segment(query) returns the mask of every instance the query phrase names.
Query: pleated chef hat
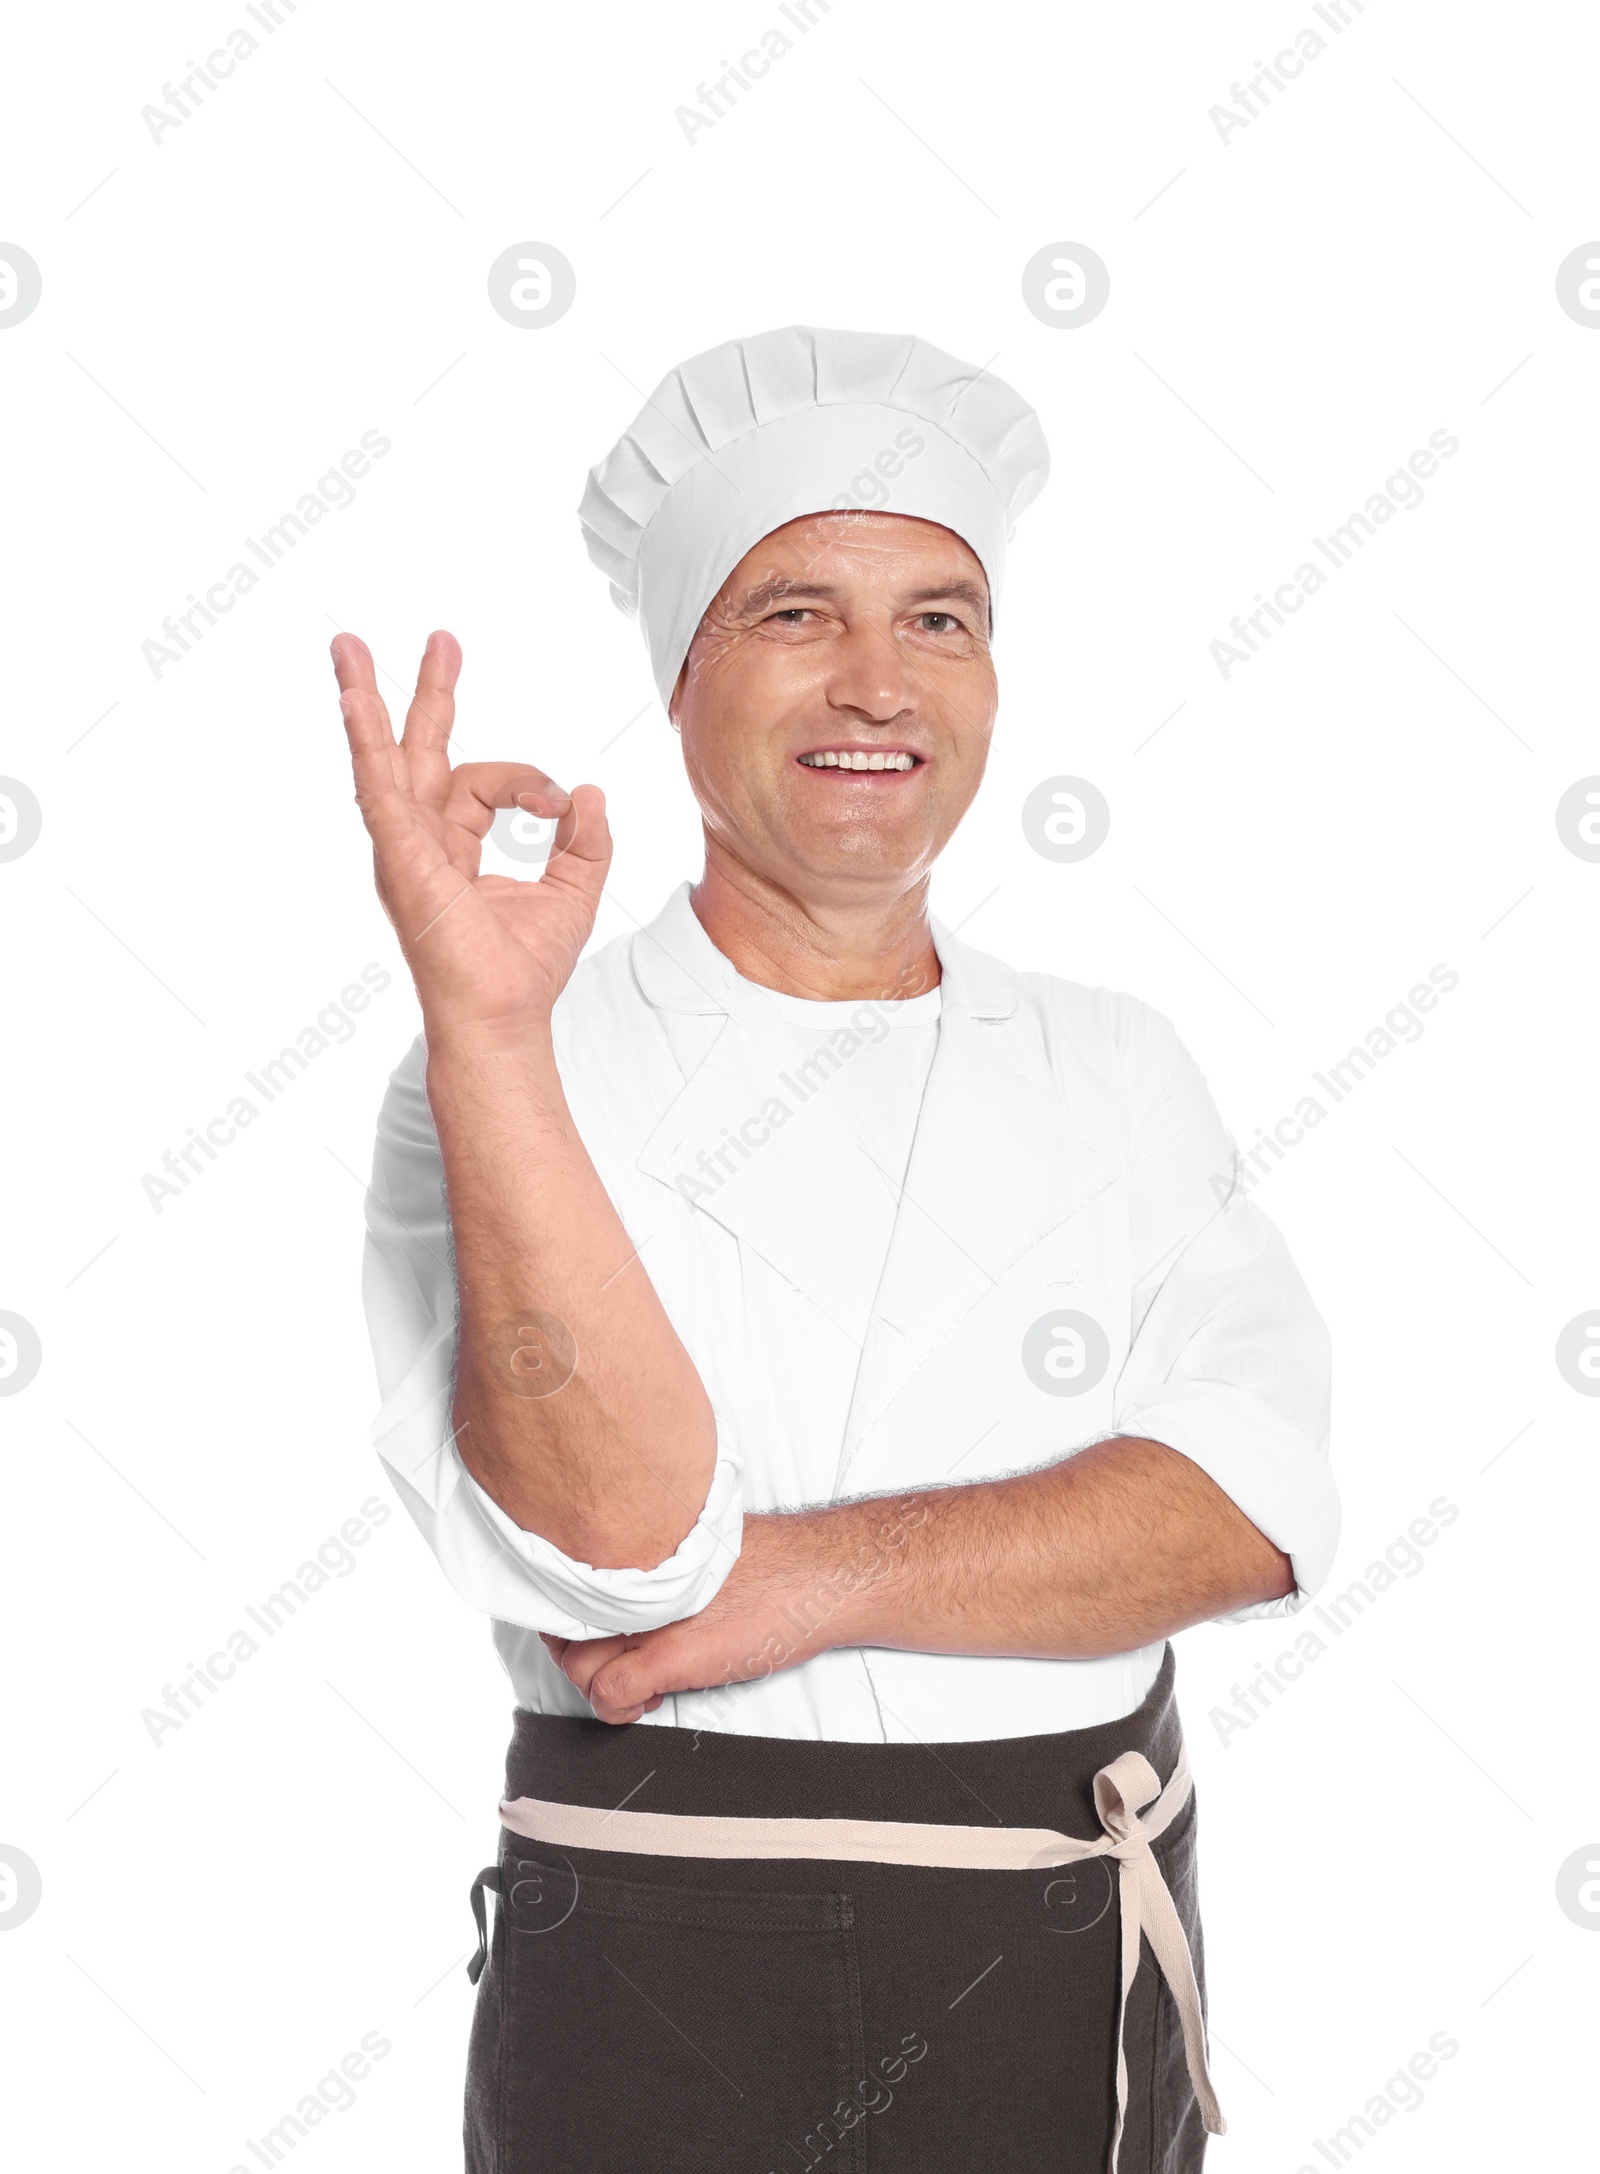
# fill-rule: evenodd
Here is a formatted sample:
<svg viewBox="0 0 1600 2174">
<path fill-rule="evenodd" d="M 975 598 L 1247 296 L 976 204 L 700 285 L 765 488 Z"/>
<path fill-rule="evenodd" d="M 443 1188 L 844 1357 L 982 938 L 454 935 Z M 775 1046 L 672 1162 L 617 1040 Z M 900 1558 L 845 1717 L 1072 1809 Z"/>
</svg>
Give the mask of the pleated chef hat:
<svg viewBox="0 0 1600 2174">
<path fill-rule="evenodd" d="M 667 704 L 699 622 L 731 569 L 765 534 L 802 515 L 851 507 L 913 515 L 944 525 L 966 540 L 985 570 L 992 600 L 999 596 L 1006 546 L 1017 518 L 1044 485 L 1050 460 L 1037 415 L 1008 385 L 912 336 L 790 327 L 722 344 L 679 365 L 664 379 L 616 446 L 590 474 L 579 512 L 590 557 L 609 578 L 615 604 L 639 620 L 662 701 Z"/>
</svg>

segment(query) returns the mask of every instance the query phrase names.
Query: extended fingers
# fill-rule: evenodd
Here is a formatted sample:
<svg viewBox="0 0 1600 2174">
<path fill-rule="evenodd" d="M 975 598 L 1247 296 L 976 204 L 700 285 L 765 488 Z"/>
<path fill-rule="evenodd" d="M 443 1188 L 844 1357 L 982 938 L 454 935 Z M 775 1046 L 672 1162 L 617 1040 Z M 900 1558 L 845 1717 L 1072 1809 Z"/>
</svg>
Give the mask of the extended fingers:
<svg viewBox="0 0 1600 2174">
<path fill-rule="evenodd" d="M 372 657 L 366 644 L 352 633 L 341 631 L 335 635 L 330 645 L 330 653 L 340 691 L 363 690 L 377 697 L 376 673 Z"/>
<path fill-rule="evenodd" d="M 388 752 L 395 744 L 387 710 L 378 692 L 372 658 L 364 643 L 351 634 L 338 634 L 329 648 L 341 694 L 340 706 L 353 756 L 365 753 Z"/>
<path fill-rule="evenodd" d="M 405 760 L 395 742 L 387 709 L 378 692 L 371 654 L 358 637 L 341 632 L 330 646 L 340 694 L 340 708 L 352 760 L 357 800 L 370 828 L 376 815 L 381 821 L 386 803 L 395 804 L 407 795 Z M 388 812 L 398 816 L 398 806 L 393 804 Z"/>
<path fill-rule="evenodd" d="M 409 705 L 401 740 L 411 766 L 411 773 L 419 797 L 430 804 L 442 804 L 452 784 L 448 745 L 455 718 L 455 689 L 463 658 L 456 637 L 441 629 L 429 635 L 420 665 L 414 696 Z"/>
</svg>

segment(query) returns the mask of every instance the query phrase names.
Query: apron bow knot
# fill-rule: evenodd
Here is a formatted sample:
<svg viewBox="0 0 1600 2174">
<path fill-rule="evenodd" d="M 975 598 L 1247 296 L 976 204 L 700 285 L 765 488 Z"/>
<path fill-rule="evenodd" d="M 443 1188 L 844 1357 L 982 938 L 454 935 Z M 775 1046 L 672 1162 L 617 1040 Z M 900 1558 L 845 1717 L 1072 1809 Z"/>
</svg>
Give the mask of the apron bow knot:
<svg viewBox="0 0 1600 2174">
<path fill-rule="evenodd" d="M 1145 1937 L 1180 2012 L 1188 2073 L 1209 2134 L 1225 2134 L 1226 2125 L 1210 2079 L 1199 1990 L 1182 1922 L 1150 1846 L 1179 1813 L 1193 1786 L 1186 1751 L 1182 1751 L 1165 1789 L 1146 1757 L 1130 1750 L 1097 1772 L 1093 1784 L 1095 1804 L 1106 1838 L 1089 1848 L 1118 1862 L 1121 1947 L 1121 1983 L 1117 2037 L 1117 2105 L 1107 2174 L 1116 2174 L 1127 2109 L 1128 2077 L 1124 2040 L 1127 2002 L 1140 1962 L 1141 1934 Z"/>
</svg>

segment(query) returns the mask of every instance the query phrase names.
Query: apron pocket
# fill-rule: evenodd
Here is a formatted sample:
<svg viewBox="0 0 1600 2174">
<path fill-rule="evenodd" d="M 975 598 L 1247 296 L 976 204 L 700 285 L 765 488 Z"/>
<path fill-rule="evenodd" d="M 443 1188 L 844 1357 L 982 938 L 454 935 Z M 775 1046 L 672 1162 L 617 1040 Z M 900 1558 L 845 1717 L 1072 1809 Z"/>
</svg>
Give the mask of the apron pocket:
<svg viewBox="0 0 1600 2174">
<path fill-rule="evenodd" d="M 825 2159 L 838 2174 L 864 2174 L 861 2003 L 851 1900 L 838 1892 L 743 1893 L 595 1876 L 542 1846 L 522 1842 L 501 1862 L 506 1988 L 501 2040 L 498 2174 L 639 2174 L 757 2174 Z"/>
</svg>

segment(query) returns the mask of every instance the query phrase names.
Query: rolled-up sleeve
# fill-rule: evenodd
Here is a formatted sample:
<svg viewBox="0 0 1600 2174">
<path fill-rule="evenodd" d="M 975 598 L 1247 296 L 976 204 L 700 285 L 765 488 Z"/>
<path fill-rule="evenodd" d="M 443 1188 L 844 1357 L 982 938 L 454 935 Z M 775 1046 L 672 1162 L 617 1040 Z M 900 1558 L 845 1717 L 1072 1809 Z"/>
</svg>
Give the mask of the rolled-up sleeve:
<svg viewBox="0 0 1600 2174">
<path fill-rule="evenodd" d="M 1329 1460 L 1330 1354 L 1327 1330 L 1277 1228 L 1242 1191 L 1233 1139 L 1219 1117 L 1201 1073 L 1162 1014 L 1120 998 L 1119 1037 L 1132 1108 L 1131 1222 L 1134 1290 L 1131 1348 L 1116 1389 L 1116 1431 L 1165 1443 L 1201 1467 L 1293 1564 L 1295 1592 L 1220 1617 L 1230 1623 L 1299 1612 L 1328 1577 L 1339 1536 L 1340 1509 Z"/>
<path fill-rule="evenodd" d="M 457 1298 L 441 1158 L 425 1090 L 425 1050 L 420 1038 L 393 1073 L 380 1113 L 367 1211 L 362 1286 L 381 1400 L 371 1438 L 398 1492 L 456 1590 L 470 1605 L 503 1622 L 571 1638 L 646 1631 L 699 1612 L 719 1589 L 740 1552 L 743 1506 L 743 1468 L 718 1413 L 718 1457 L 706 1505 L 673 1556 L 649 1569 L 600 1569 L 573 1559 L 536 1534 L 522 1530 L 465 1470 L 453 1438 L 451 1412 L 457 1325 Z"/>
</svg>

